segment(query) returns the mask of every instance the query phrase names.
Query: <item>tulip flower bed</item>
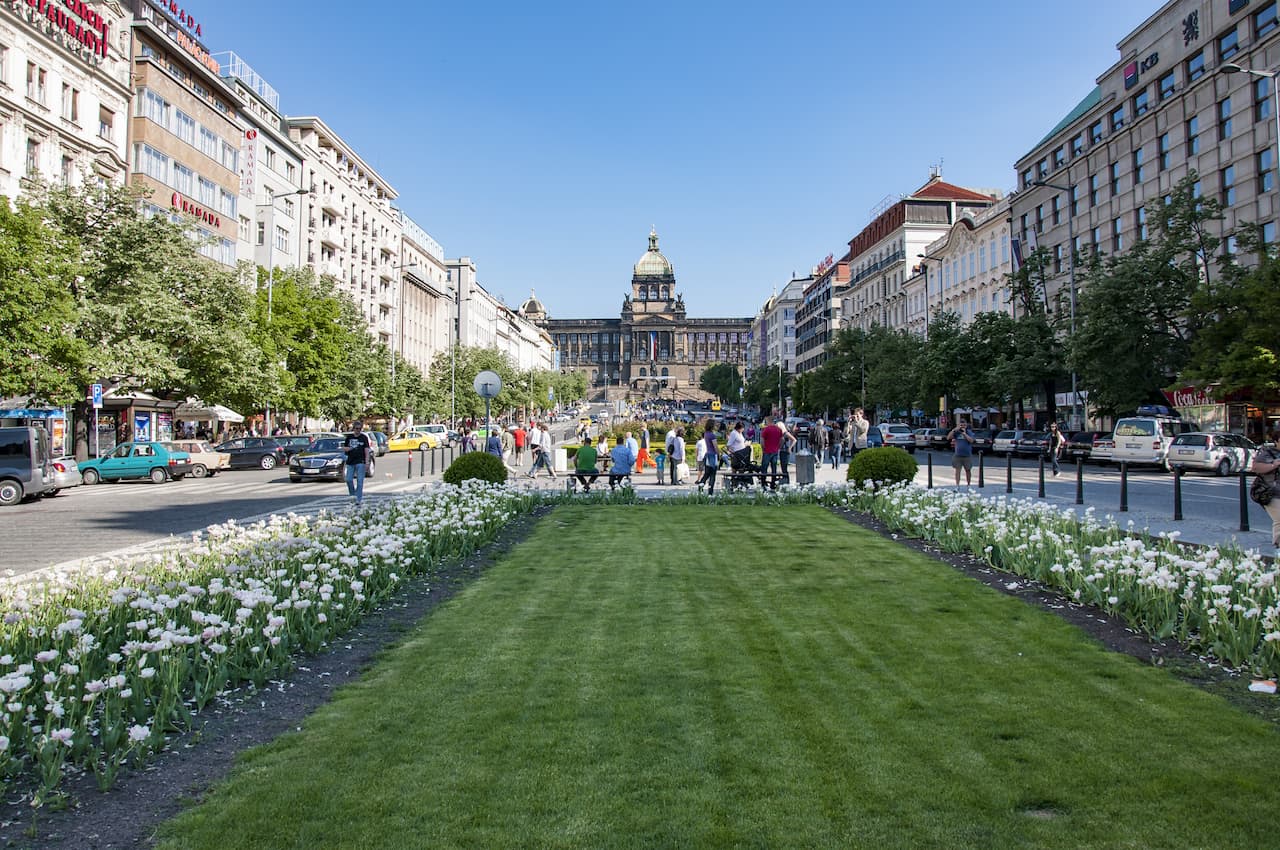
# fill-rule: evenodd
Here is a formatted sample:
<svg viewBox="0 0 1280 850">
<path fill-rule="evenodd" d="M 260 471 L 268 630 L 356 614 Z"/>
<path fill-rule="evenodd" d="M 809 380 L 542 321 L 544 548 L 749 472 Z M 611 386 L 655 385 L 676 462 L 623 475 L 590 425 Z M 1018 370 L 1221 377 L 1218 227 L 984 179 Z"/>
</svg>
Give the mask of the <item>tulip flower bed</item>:
<svg viewBox="0 0 1280 850">
<path fill-rule="evenodd" d="M 892 530 L 933 542 L 946 551 L 972 553 L 1000 570 L 1031 578 L 1061 591 L 1075 601 L 1100 608 L 1155 638 L 1172 638 L 1191 649 L 1212 654 L 1227 665 L 1270 676 L 1280 674 L 1280 602 L 1276 565 L 1255 552 L 1223 547 L 1196 549 L 1179 546 L 1174 535 L 1152 538 L 1097 519 L 1089 509 L 1083 517 L 1032 499 L 989 499 L 949 490 L 926 490 L 914 485 L 899 485 L 874 491 L 868 488 L 826 492 L 824 502 L 871 513 Z"/>
<path fill-rule="evenodd" d="M 92 770 L 102 788 L 110 787 L 124 764 L 140 762 L 164 744 L 166 733 L 188 728 L 193 716 L 219 694 L 248 682 L 258 686 L 288 667 L 296 653 L 314 653 L 355 624 L 365 612 L 394 593 L 408 577 L 427 573 L 444 560 L 464 556 L 492 539 L 508 521 L 539 503 L 536 494 L 472 482 L 355 511 L 309 517 L 283 514 L 264 524 L 215 526 L 188 544 L 103 571 L 56 576 L 39 584 L 0 586 L 0 775 L 5 787 L 34 781 L 36 806 L 55 792 L 66 771 Z"/>
</svg>

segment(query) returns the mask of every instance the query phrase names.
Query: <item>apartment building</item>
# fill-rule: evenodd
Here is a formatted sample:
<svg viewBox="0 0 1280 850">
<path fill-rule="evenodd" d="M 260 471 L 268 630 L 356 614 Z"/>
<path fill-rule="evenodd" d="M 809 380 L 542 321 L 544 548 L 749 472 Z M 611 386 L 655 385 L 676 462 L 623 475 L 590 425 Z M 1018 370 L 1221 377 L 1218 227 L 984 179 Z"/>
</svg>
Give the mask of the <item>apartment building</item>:
<svg viewBox="0 0 1280 850">
<path fill-rule="evenodd" d="M 1000 193 L 993 190 L 974 190 L 946 183 L 936 168 L 928 182 L 914 192 L 883 204 L 873 212 L 873 221 L 849 242 L 848 260 L 850 271 L 848 287 L 841 295 L 842 326 L 868 329 L 874 324 L 892 328 L 909 328 L 912 311 L 908 281 L 915 277 L 915 269 L 929 245 L 946 235 L 954 224 L 966 216 L 974 216 L 994 205 Z M 958 262 L 951 273 L 959 274 Z"/>
<path fill-rule="evenodd" d="M 0 194 L 13 198 L 23 193 L 23 181 L 29 177 L 75 186 L 85 180 L 122 182 L 128 166 L 126 124 L 131 94 L 129 82 L 130 69 L 128 11 L 113 1 L 91 5 L 80 3 L 6 3 L 0 6 Z"/>
<path fill-rule="evenodd" d="M 1013 315 L 1008 276 L 1013 270 L 1010 231 L 1010 199 L 1006 197 L 986 209 L 967 212 L 940 237 L 918 254 L 911 275 L 903 286 L 905 308 L 904 323 L 893 327 L 904 327 L 916 334 L 927 336 L 928 325 L 940 311 L 954 312 L 965 326 L 983 312 L 1003 312 Z"/>
<path fill-rule="evenodd" d="M 456 305 L 442 246 L 402 211 L 397 211 L 402 235 L 399 266 L 400 284 L 400 298 L 396 320 L 396 335 L 393 348 L 404 361 L 415 367 L 424 375 L 428 375 L 435 356 L 451 347 Z"/>
<path fill-rule="evenodd" d="M 302 184 L 309 194 L 301 196 L 305 243 L 300 261 L 337 280 L 338 287 L 349 294 L 364 315 L 372 336 L 390 347 L 397 329 L 395 317 L 399 298 L 399 267 L 401 252 L 400 217 L 392 205 L 398 193 L 335 132 L 316 116 L 285 118 L 289 139 L 301 150 L 304 161 Z"/>
<path fill-rule="evenodd" d="M 133 181 L 152 191 L 147 210 L 189 221 L 196 235 L 203 237 L 200 252 L 227 267 L 236 265 L 239 232 L 241 128 L 237 116 L 243 106 L 236 91 L 221 78 L 218 64 L 195 35 L 200 24 L 185 12 L 173 13 L 171 4 L 154 0 L 132 0 L 132 80 L 135 87 L 133 111 L 128 123 L 129 151 Z"/>
<path fill-rule="evenodd" d="M 1052 254 L 1048 298 L 1052 309 L 1065 309 L 1072 257 L 1090 252 L 1119 253 L 1149 234 L 1145 206 L 1161 201 L 1182 178 L 1195 170 L 1197 193 L 1223 201 L 1225 234 L 1242 222 L 1260 223 L 1269 242 L 1276 241 L 1277 200 L 1276 121 L 1272 73 L 1280 62 L 1280 25 L 1274 0 L 1170 0 L 1118 43 L 1119 60 L 1096 79 L 1096 86 L 1017 163 L 1018 190 L 1012 201 L 1013 227 L 1023 246 L 1047 248 Z M 1240 68 L 1264 72 L 1260 75 L 1239 72 Z"/>
<path fill-rule="evenodd" d="M 214 55 L 221 78 L 237 93 L 240 106 L 238 118 L 242 126 L 240 153 L 240 209 L 238 217 L 237 256 L 257 267 L 301 267 L 303 235 L 301 195 L 308 194 L 308 187 L 302 186 L 303 156 L 301 149 L 289 138 L 280 109 L 279 93 L 235 52 L 226 51 Z"/>
</svg>

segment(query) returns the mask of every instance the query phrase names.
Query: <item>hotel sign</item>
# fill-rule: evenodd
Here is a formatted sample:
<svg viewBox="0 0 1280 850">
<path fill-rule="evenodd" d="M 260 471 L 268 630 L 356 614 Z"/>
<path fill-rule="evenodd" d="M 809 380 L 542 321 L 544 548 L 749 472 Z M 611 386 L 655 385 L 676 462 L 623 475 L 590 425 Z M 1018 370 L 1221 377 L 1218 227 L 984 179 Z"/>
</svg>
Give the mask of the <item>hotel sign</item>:
<svg viewBox="0 0 1280 850">
<path fill-rule="evenodd" d="M 171 207 L 209 225 L 216 228 L 221 228 L 222 224 L 220 216 L 177 192 L 173 192 L 171 196 Z"/>
<path fill-rule="evenodd" d="M 157 12 L 169 27 L 161 27 L 174 42 L 200 64 L 210 70 L 214 76 L 220 75 L 220 66 L 211 56 L 209 52 L 196 38 L 202 36 L 202 25 L 174 0 L 148 0 L 149 7 Z"/>
<path fill-rule="evenodd" d="M 109 23 L 83 0 L 8 0 L 8 4 L 13 11 L 71 50 L 96 63 L 107 56 Z"/>
</svg>

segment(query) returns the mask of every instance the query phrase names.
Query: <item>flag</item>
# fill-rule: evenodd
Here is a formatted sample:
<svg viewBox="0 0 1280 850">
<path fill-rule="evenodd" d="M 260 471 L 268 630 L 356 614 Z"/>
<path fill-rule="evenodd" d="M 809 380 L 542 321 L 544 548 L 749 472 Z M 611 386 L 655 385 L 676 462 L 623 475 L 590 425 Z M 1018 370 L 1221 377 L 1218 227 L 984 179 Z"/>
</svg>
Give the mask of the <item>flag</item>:
<svg viewBox="0 0 1280 850">
<path fill-rule="evenodd" d="M 657 335 L 656 331 L 650 331 L 650 360 L 652 361 L 657 359 Z"/>
<path fill-rule="evenodd" d="M 1019 270 L 1023 264 L 1021 240 L 1016 236 L 1011 239 L 1013 267 L 1015 272 Z"/>
</svg>

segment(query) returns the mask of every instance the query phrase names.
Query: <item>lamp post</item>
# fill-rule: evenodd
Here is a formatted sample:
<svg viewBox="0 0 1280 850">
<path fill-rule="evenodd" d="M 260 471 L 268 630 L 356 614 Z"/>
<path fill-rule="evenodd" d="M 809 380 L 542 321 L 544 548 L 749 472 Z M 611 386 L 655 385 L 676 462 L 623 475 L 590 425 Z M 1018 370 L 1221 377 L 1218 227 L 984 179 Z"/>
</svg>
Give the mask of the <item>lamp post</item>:
<svg viewBox="0 0 1280 850">
<path fill-rule="evenodd" d="M 1280 72 L 1274 71 L 1261 71 L 1245 68 L 1236 63 L 1227 63 L 1219 67 L 1221 72 L 1228 74 L 1243 73 L 1270 80 L 1270 85 L 1273 102 L 1272 106 L 1276 129 L 1277 158 L 1273 165 L 1277 173 L 1277 188 L 1280 188 L 1280 94 L 1277 90 L 1277 78 Z"/>
<path fill-rule="evenodd" d="M 923 253 L 919 253 L 915 256 L 925 261 L 924 265 L 925 275 L 925 302 L 924 337 L 927 341 L 928 336 L 930 308 L 929 301 L 929 261 L 942 259 L 939 257 L 931 257 Z"/>
<path fill-rule="evenodd" d="M 269 211 L 264 234 L 264 239 L 268 248 L 268 259 L 267 263 L 269 272 L 268 283 L 268 324 L 272 317 L 274 270 L 274 222 L 275 200 L 280 197 L 307 194 L 308 190 L 300 188 L 293 191 L 277 194 L 270 188 L 266 189 L 268 200 L 264 203 L 254 205 L 258 208 L 267 207 Z"/>
<path fill-rule="evenodd" d="M 1077 298 L 1075 271 L 1076 262 L 1074 238 L 1074 218 L 1072 206 L 1072 187 L 1036 180 L 1031 185 L 1063 191 L 1067 196 L 1068 242 L 1070 305 L 1070 330 L 1073 337 L 1076 331 L 1076 296 Z M 1083 423 L 1080 415 L 1077 383 L 1078 377 L 1074 366 L 1071 373 L 1072 409 L 1072 429 L 1079 428 Z"/>
</svg>

